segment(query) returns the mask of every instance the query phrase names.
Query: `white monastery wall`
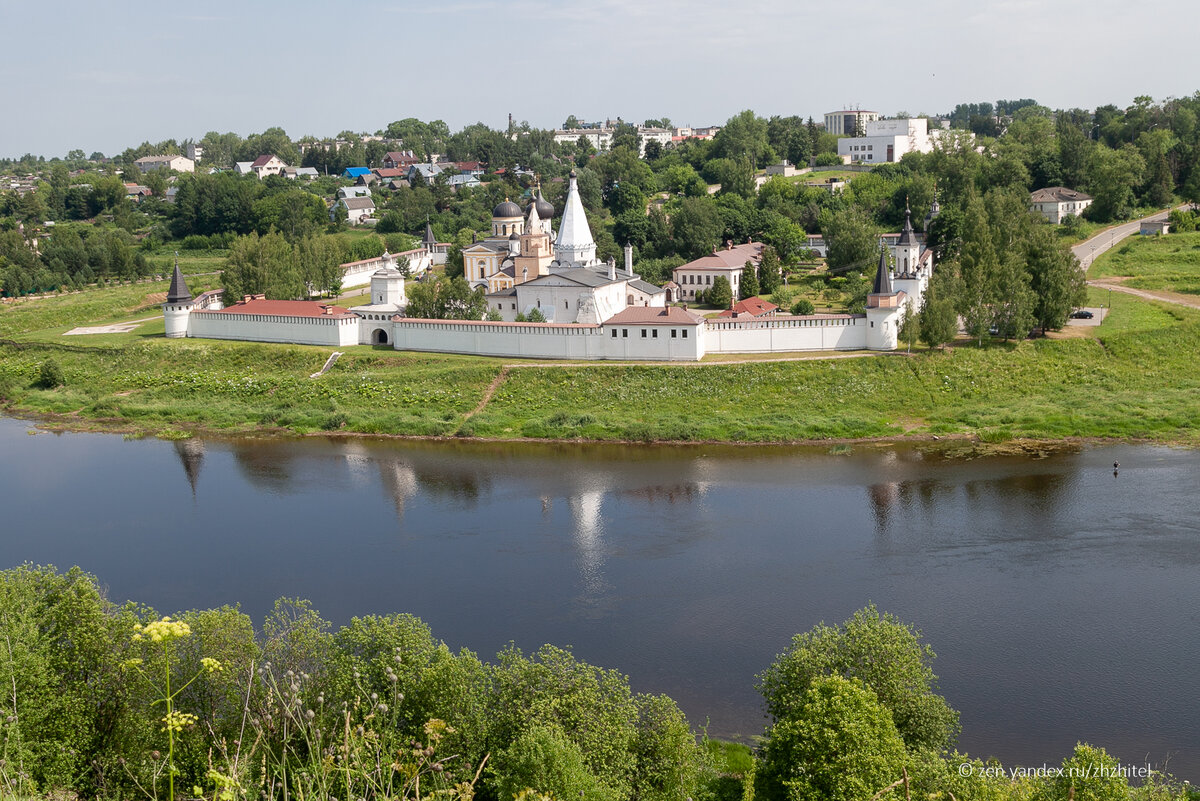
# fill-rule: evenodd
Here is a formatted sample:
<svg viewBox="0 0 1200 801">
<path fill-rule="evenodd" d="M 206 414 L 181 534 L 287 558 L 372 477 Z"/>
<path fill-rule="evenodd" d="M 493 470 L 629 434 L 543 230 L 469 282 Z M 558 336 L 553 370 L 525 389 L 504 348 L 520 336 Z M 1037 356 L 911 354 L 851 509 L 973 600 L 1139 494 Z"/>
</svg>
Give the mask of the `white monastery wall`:
<svg viewBox="0 0 1200 801">
<path fill-rule="evenodd" d="M 246 314 L 225 311 L 218 313 L 193 312 L 188 318 L 188 337 L 315 345 L 340 347 L 358 344 L 360 320 L 356 318 L 315 318 L 269 315 Z"/>
</svg>

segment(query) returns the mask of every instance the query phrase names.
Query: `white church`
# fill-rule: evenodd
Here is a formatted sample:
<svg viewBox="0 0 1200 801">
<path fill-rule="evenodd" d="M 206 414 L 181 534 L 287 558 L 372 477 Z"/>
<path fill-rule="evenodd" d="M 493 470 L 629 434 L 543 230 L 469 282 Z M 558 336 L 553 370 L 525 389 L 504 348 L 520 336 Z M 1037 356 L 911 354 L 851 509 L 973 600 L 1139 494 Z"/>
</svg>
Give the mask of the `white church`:
<svg viewBox="0 0 1200 801">
<path fill-rule="evenodd" d="M 193 299 L 177 266 L 163 307 L 167 337 L 194 337 L 344 347 L 356 344 L 389 345 L 395 349 L 543 359 L 697 361 L 709 353 L 759 353 L 832 350 L 896 350 L 901 316 L 906 306 L 918 307 L 932 275 L 932 253 L 919 241 L 907 212 L 904 229 L 891 247 L 884 246 L 864 314 L 781 315 L 755 318 L 728 317 L 707 319 L 685 308 L 666 305 L 667 290 L 641 280 L 632 264 L 632 247 L 626 246 L 623 268 L 598 260 L 573 171 L 558 232 L 551 230 L 553 209 L 538 192 L 525 211 L 509 200 L 493 209 L 492 236 L 464 249 L 464 276 L 473 286 L 487 289 L 488 314 L 501 320 L 425 320 L 406 317 L 405 279 L 388 253 L 370 279 L 370 303 L 347 309 L 319 301 L 278 301 L 250 295 L 222 309 L 212 293 Z M 536 310 L 547 322 L 520 322 Z"/>
</svg>

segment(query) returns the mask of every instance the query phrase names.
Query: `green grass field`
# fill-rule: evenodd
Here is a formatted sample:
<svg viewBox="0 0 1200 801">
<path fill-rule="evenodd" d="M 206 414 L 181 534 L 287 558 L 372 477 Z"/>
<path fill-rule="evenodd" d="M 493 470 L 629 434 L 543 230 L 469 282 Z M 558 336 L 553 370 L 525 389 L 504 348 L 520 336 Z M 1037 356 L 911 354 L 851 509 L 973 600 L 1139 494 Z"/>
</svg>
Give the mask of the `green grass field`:
<svg viewBox="0 0 1200 801">
<path fill-rule="evenodd" d="M 1200 231 L 1162 236 L 1132 237 L 1120 246 L 1096 259 L 1089 271 L 1089 278 L 1128 277 L 1124 284 L 1138 289 L 1171 291 L 1188 294 L 1200 294 Z"/>
</svg>

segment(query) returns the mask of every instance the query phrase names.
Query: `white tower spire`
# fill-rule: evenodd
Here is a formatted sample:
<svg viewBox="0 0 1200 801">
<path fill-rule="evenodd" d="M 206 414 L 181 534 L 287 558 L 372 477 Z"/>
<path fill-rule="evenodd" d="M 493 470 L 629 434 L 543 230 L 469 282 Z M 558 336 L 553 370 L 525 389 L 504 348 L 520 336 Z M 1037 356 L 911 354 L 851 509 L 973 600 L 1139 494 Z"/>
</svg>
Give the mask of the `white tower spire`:
<svg viewBox="0 0 1200 801">
<path fill-rule="evenodd" d="M 555 259 L 563 268 L 574 265 L 585 266 L 596 263 L 596 246 L 589 228 L 584 208 L 579 195 L 576 172 L 572 170 L 570 174 L 570 183 L 554 248 Z"/>
</svg>

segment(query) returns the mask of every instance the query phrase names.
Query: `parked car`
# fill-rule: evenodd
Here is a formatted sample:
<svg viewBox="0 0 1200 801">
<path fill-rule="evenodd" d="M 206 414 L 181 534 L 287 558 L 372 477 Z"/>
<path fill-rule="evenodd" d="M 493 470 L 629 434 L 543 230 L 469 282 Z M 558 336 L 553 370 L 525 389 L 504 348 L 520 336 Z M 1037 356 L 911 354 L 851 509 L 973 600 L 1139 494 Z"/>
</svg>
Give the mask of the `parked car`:
<svg viewBox="0 0 1200 801">
<path fill-rule="evenodd" d="M 1094 319 L 1094 313 L 1085 309 L 1080 309 L 1073 312 L 1069 315 L 1071 319 Z"/>
</svg>

